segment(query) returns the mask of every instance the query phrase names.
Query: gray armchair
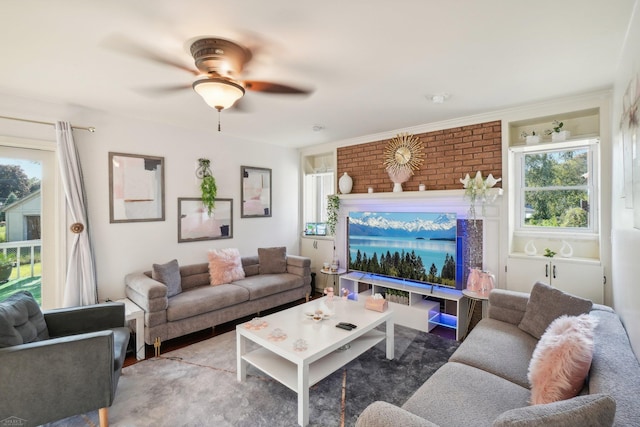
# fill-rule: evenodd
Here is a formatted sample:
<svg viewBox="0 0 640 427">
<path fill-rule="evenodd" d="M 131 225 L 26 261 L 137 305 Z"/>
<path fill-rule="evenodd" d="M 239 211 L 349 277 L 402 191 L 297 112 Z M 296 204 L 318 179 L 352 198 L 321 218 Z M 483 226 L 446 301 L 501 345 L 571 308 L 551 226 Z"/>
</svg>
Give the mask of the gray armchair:
<svg viewBox="0 0 640 427">
<path fill-rule="evenodd" d="M 0 411 L 0 421 L 13 417 L 21 420 L 22 425 L 34 426 L 99 409 L 100 427 L 108 427 L 108 408 L 112 405 L 125 356 L 130 333 L 125 323 L 124 303 L 110 303 L 42 312 L 29 292 L 19 292 L 0 303 L 0 348 Z"/>
</svg>

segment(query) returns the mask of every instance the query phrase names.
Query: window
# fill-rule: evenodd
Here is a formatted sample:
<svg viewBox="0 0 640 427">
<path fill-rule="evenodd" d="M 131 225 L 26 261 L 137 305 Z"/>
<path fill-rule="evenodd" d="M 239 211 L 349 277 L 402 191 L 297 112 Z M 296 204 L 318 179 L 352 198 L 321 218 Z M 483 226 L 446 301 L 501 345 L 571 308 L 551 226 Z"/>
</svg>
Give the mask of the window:
<svg viewBox="0 0 640 427">
<path fill-rule="evenodd" d="M 516 154 L 517 164 L 521 166 L 517 184 L 519 191 L 517 195 L 517 204 L 519 211 L 519 229 L 524 230 L 571 231 L 596 232 L 596 214 L 598 206 L 598 197 L 594 183 L 596 182 L 597 148 L 596 141 L 592 140 L 533 147 L 529 146 L 524 150 Z"/>
<path fill-rule="evenodd" d="M 334 172 L 323 172 L 321 173 L 314 173 L 306 174 L 304 178 L 304 223 L 322 223 L 326 222 L 327 196 L 334 193 Z"/>
</svg>

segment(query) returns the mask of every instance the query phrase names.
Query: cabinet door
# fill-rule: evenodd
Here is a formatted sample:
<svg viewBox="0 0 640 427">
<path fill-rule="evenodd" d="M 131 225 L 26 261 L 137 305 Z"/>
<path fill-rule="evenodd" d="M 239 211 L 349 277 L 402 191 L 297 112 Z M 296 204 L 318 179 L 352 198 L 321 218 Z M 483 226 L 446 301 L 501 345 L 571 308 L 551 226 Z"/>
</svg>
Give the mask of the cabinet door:
<svg viewBox="0 0 640 427">
<path fill-rule="evenodd" d="M 603 268 L 601 265 L 584 263 L 572 262 L 568 260 L 557 260 L 552 262 L 551 266 L 552 272 L 552 285 L 561 290 L 591 300 L 595 303 L 602 304 L 604 300 Z"/>
<path fill-rule="evenodd" d="M 319 274 L 324 262 L 331 262 L 333 255 L 333 241 L 326 239 L 304 238 L 301 238 L 301 255 L 311 259 L 311 271 Z"/>
<path fill-rule="evenodd" d="M 532 258 L 508 258 L 506 275 L 507 281 L 507 289 L 510 290 L 529 293 L 536 282 L 539 281 L 544 283 L 551 284 L 550 269 L 550 264 L 548 260 L 544 259 L 531 257 Z"/>
<path fill-rule="evenodd" d="M 315 255 L 316 252 L 315 247 L 315 239 L 305 238 L 301 238 L 301 248 L 300 252 L 301 256 L 307 257 L 311 259 L 311 272 L 317 272 L 316 268 Z"/>
</svg>

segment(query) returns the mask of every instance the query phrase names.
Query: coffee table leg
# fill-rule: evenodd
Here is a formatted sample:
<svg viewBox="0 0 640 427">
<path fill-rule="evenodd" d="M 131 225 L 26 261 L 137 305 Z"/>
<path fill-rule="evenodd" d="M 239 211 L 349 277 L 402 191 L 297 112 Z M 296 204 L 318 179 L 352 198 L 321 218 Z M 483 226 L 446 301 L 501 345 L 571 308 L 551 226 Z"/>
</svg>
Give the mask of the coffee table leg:
<svg viewBox="0 0 640 427">
<path fill-rule="evenodd" d="M 247 362 L 241 357 L 246 353 L 245 346 L 245 338 L 240 334 L 236 332 L 237 338 L 237 381 L 242 382 L 246 380 Z"/>
<path fill-rule="evenodd" d="M 394 322 L 392 318 L 386 321 L 386 358 L 390 360 L 394 359 Z"/>
<path fill-rule="evenodd" d="M 298 422 L 300 426 L 307 426 L 309 423 L 309 366 L 307 362 L 303 362 L 298 365 L 298 382 L 297 386 L 298 390 Z"/>
</svg>

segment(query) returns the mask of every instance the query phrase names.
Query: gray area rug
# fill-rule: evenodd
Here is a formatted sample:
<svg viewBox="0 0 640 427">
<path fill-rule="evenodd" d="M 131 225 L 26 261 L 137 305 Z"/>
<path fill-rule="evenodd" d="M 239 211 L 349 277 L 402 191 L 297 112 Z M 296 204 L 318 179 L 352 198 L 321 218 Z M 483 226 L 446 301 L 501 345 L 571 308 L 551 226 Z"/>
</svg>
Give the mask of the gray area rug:
<svg viewBox="0 0 640 427">
<path fill-rule="evenodd" d="M 236 379 L 236 347 L 235 331 L 227 333 L 135 364 L 123 369 L 114 403 L 109 412 L 110 425 L 114 427 L 203 426 L 245 426 L 297 426 L 297 394 L 253 367 L 249 368 L 247 382 L 239 383 Z M 457 342 L 396 325 L 395 330 L 395 359 L 390 361 L 385 358 L 384 341 L 310 389 L 310 426 L 354 426 L 358 416 L 372 401 L 382 400 L 401 406 L 424 381 L 444 363 L 458 346 Z M 48 425 L 58 427 L 75 427 L 98 426 L 98 412 L 73 417 Z"/>
</svg>

